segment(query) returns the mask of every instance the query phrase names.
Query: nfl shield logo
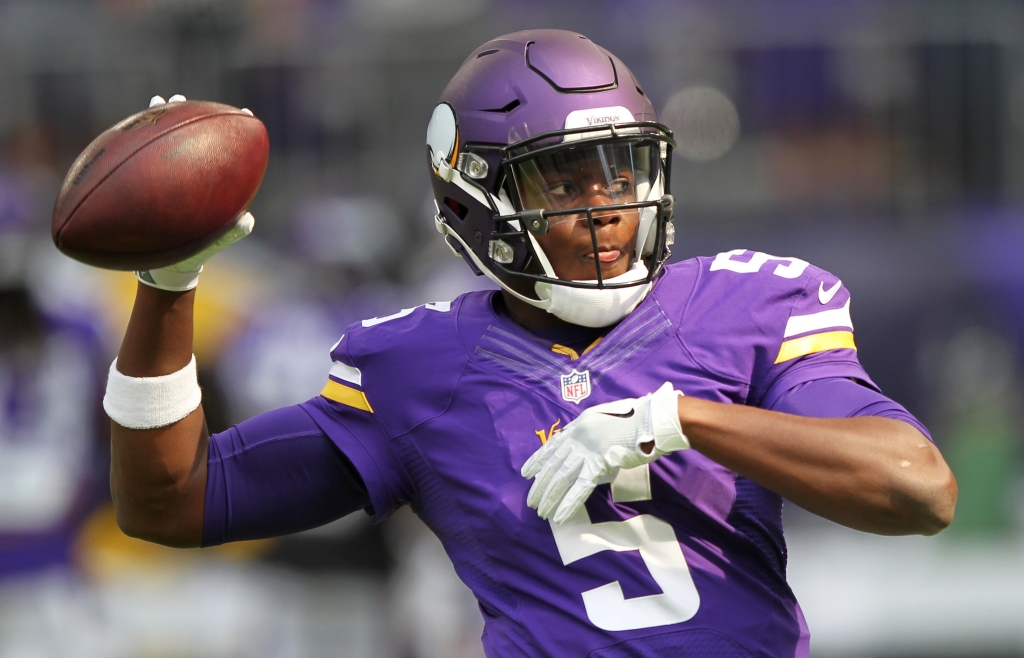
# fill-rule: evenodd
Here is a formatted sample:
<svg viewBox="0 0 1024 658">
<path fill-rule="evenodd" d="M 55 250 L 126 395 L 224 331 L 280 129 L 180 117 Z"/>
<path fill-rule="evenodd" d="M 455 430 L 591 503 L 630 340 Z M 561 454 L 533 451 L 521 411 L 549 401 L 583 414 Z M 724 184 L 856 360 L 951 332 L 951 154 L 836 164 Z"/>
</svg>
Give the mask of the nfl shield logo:
<svg viewBox="0 0 1024 658">
<path fill-rule="evenodd" d="M 585 370 L 582 373 L 574 369 L 570 374 L 560 376 L 561 388 L 561 394 L 564 400 L 578 404 L 582 400 L 590 396 L 591 390 L 590 370 Z"/>
</svg>

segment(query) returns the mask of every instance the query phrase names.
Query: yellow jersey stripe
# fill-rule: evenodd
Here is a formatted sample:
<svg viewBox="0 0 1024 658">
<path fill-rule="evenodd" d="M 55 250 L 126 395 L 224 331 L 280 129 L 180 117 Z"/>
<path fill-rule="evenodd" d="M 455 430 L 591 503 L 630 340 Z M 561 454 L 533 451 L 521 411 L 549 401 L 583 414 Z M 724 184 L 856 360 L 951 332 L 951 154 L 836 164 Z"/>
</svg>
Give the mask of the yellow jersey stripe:
<svg viewBox="0 0 1024 658">
<path fill-rule="evenodd" d="M 356 389 L 341 384 L 332 380 L 328 380 L 320 395 L 328 399 L 354 408 L 373 413 L 373 411 L 364 393 Z"/>
<path fill-rule="evenodd" d="M 596 339 L 584 350 L 582 354 L 584 355 L 596 348 L 598 344 L 602 341 L 604 337 L 602 336 Z"/>
<path fill-rule="evenodd" d="M 846 331 L 834 331 L 821 333 L 785 341 L 781 345 L 776 364 L 791 360 L 806 355 L 836 349 L 856 349 L 852 332 Z"/>
</svg>

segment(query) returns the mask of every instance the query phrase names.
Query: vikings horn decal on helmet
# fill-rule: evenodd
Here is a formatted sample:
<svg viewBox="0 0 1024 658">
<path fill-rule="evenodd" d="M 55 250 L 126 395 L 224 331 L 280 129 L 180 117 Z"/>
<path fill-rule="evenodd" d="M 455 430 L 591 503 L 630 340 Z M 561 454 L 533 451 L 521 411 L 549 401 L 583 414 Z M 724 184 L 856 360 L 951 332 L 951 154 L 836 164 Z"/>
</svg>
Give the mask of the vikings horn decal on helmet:
<svg viewBox="0 0 1024 658">
<path fill-rule="evenodd" d="M 436 206 L 435 226 L 455 253 L 463 256 L 476 273 L 486 275 L 513 296 L 575 324 L 600 328 L 618 322 L 642 301 L 667 259 L 673 239 L 673 198 L 667 193 L 673 144 L 670 130 L 659 123 L 653 106 L 623 62 L 582 35 L 562 30 L 529 30 L 499 37 L 479 47 L 464 62 L 443 93 L 427 127 L 427 151 Z M 588 221 L 595 255 L 595 280 L 571 281 L 558 278 L 537 239 L 562 221 Z M 619 277 L 602 278 L 593 216 L 609 213 L 635 213 L 638 217 L 638 232 L 630 269 Z M 608 192 L 611 205 L 587 206 L 582 196 L 552 194 L 544 179 L 552 174 L 581 177 L 579 189 L 595 182 Z M 534 298 L 513 290 L 509 283 L 516 279 L 533 281 Z"/>
</svg>

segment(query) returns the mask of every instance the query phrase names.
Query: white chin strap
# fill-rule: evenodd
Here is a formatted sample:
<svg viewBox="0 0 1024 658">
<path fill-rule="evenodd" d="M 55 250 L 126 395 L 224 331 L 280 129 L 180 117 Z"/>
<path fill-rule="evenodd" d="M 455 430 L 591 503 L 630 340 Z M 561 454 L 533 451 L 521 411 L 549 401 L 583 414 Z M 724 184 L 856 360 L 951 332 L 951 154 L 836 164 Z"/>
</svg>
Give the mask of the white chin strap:
<svg viewBox="0 0 1024 658">
<path fill-rule="evenodd" d="M 536 282 L 535 289 L 540 297 L 547 300 L 546 310 L 557 317 L 573 324 L 596 328 L 604 327 L 617 323 L 627 316 L 646 297 L 652 286 L 651 282 L 644 285 L 640 283 L 648 274 L 648 270 L 643 261 L 638 261 L 631 269 L 622 275 L 604 280 L 605 284 L 637 283 L 637 285 L 611 289 L 579 288 L 542 282 Z M 596 280 L 584 282 L 598 284 Z"/>
<path fill-rule="evenodd" d="M 622 275 L 603 280 L 605 284 L 637 283 L 636 285 L 613 289 L 579 288 L 543 282 L 536 282 L 535 290 L 540 300 L 531 300 L 528 302 L 543 309 L 559 318 L 576 325 L 597 328 L 609 326 L 622 320 L 644 299 L 652 287 L 651 283 L 644 285 L 640 283 L 648 276 L 648 269 L 642 260 L 638 260 L 630 269 Z M 538 260 L 545 274 L 553 279 L 557 276 L 543 249 L 532 234 L 528 234 Z M 580 283 L 598 284 L 598 280 L 579 280 Z"/>
</svg>

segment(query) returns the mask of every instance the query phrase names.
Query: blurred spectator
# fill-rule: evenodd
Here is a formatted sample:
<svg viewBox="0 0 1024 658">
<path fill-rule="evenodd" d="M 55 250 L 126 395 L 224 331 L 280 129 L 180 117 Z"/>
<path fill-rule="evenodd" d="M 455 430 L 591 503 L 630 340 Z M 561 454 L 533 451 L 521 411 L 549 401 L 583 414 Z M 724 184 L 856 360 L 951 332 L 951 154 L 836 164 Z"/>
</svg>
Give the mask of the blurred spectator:
<svg viewBox="0 0 1024 658">
<path fill-rule="evenodd" d="M 98 501 L 105 477 L 104 424 L 99 402 L 105 368 L 98 326 L 81 320 L 44 312 L 33 300 L 25 283 L 34 235 L 30 230 L 29 199 L 12 177 L 0 177 L 0 357 L 0 577 L 69 564 L 71 542 L 82 518 Z"/>
<path fill-rule="evenodd" d="M 105 441 L 106 423 L 100 407 L 105 357 L 98 324 L 80 316 L 63 316 L 57 309 L 41 307 L 32 296 L 26 281 L 37 236 L 31 229 L 32 194 L 14 177 L 0 172 L 0 656 L 18 647 L 35 655 L 60 655 L 59 619 L 47 614 L 47 597 L 74 589 L 74 541 L 87 515 L 105 499 L 107 463 Z"/>
<path fill-rule="evenodd" d="M 313 264 L 342 266 L 370 274 L 376 273 L 382 265 L 394 259 L 403 239 L 398 215 L 393 207 L 383 199 L 374 197 L 353 197 L 329 196 L 310 199 L 299 213 L 292 227 L 297 252 Z"/>
</svg>

